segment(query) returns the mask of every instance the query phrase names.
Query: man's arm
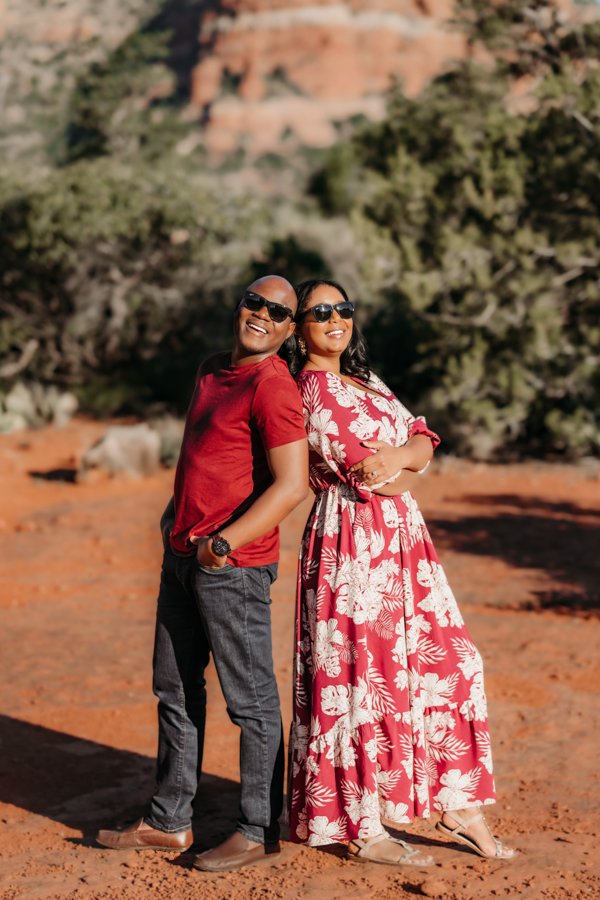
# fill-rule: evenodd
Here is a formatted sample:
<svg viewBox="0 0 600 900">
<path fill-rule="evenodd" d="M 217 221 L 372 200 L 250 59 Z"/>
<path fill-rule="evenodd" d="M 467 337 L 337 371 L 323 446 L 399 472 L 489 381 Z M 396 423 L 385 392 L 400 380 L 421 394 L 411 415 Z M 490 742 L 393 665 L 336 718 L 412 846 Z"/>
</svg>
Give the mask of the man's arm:
<svg viewBox="0 0 600 900">
<path fill-rule="evenodd" d="M 269 487 L 237 521 L 223 529 L 220 533 L 229 543 L 232 550 L 238 549 L 272 530 L 300 503 L 308 496 L 308 446 L 306 438 L 265 451 L 273 480 Z M 199 563 L 206 567 L 220 567 L 226 564 L 228 557 L 219 557 L 212 553 L 212 540 L 207 537 L 189 539 L 198 545 L 197 555 Z"/>
</svg>

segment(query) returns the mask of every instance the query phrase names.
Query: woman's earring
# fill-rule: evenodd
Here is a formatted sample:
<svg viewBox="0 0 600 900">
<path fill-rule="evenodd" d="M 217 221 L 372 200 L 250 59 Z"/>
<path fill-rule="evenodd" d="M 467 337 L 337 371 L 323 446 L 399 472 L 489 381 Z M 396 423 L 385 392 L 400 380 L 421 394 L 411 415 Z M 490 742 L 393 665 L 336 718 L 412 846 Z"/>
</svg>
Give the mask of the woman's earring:
<svg viewBox="0 0 600 900">
<path fill-rule="evenodd" d="M 300 337 L 298 337 L 298 344 L 300 351 L 302 355 L 306 355 L 307 353 L 307 347 L 304 338 Z"/>
</svg>

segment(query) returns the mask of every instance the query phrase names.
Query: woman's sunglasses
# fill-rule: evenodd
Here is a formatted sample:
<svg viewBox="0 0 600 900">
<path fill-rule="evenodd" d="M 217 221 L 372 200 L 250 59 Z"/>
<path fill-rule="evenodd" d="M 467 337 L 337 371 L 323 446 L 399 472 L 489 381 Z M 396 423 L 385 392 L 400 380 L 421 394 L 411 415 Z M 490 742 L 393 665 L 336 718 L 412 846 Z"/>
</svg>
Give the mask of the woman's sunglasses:
<svg viewBox="0 0 600 900">
<path fill-rule="evenodd" d="M 287 317 L 293 318 L 293 314 L 292 310 L 282 305 L 267 300 L 259 294 L 252 292 L 246 292 L 242 300 L 240 305 L 248 309 L 253 312 L 257 312 L 266 305 L 269 316 L 271 320 L 277 323 L 283 323 Z"/>
<path fill-rule="evenodd" d="M 312 313 L 315 320 L 319 323 L 324 323 L 330 320 L 335 310 L 342 319 L 352 319 L 354 312 L 354 303 L 349 301 L 344 301 L 334 305 L 330 304 L 319 304 L 300 314 L 298 321 L 301 321 L 308 313 Z"/>
</svg>

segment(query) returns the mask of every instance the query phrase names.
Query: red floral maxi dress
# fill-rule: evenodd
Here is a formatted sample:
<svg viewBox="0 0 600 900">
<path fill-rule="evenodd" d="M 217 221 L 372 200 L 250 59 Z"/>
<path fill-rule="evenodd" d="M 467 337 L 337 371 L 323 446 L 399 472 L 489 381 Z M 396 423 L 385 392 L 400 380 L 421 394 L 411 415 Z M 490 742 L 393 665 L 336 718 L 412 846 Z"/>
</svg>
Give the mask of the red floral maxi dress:
<svg viewBox="0 0 600 900">
<path fill-rule="evenodd" d="M 298 584 L 294 678 L 294 710 L 290 746 L 290 839 L 314 846 L 380 834 L 382 817 L 399 824 L 430 815 L 430 810 L 457 809 L 496 802 L 481 657 L 471 641 L 417 505 L 409 491 L 393 498 L 375 495 L 347 470 L 369 453 L 359 442 L 376 439 L 400 446 L 417 433 L 427 434 L 436 446 L 439 440 L 421 419 L 415 419 L 380 380 L 372 375 L 368 386 L 381 396 L 366 393 L 326 371 L 305 371 L 296 378 L 303 400 L 310 451 L 310 482 L 316 497 L 301 544 Z"/>
</svg>

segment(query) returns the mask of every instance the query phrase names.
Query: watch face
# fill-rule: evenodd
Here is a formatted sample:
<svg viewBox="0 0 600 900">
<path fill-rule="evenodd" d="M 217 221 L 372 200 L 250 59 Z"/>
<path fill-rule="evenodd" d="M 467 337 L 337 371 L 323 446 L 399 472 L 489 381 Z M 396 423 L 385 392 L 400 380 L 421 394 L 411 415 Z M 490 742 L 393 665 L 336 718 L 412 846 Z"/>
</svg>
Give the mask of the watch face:
<svg viewBox="0 0 600 900">
<path fill-rule="evenodd" d="M 213 540 L 212 545 L 212 550 L 214 554 L 221 557 L 226 555 L 230 552 L 231 548 L 229 542 L 221 537 Z"/>
</svg>

